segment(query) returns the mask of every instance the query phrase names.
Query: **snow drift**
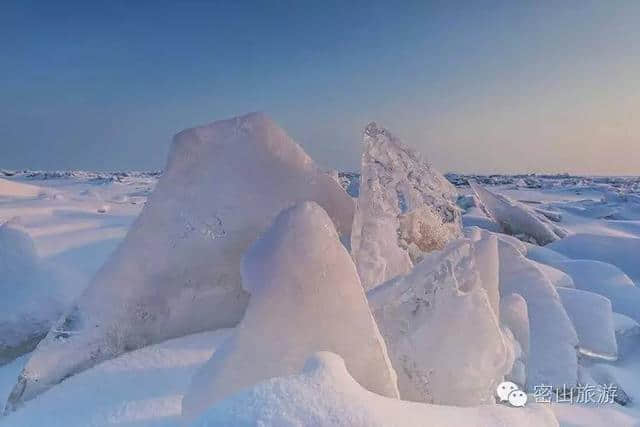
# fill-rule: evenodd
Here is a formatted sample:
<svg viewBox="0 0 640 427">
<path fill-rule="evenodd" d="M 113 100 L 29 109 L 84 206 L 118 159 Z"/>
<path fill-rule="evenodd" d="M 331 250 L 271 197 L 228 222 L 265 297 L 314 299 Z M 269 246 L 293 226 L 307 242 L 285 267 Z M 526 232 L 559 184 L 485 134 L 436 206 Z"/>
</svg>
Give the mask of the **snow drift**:
<svg viewBox="0 0 640 427">
<path fill-rule="evenodd" d="M 640 238 L 630 237 L 595 235 L 591 234 L 575 234 L 550 245 L 550 248 L 573 259 L 587 259 L 600 261 L 612 264 L 616 266 L 626 273 L 636 284 L 640 284 L 640 264 L 638 261 L 638 254 L 640 254 Z"/>
<path fill-rule="evenodd" d="M 37 186 L 32 185 L 23 183 L 15 182 L 0 178 L 0 198 L 34 198 L 42 195 L 46 193 L 44 189 Z"/>
<path fill-rule="evenodd" d="M 243 262 L 243 284 L 252 295 L 244 317 L 238 326 L 236 332 L 193 378 L 193 383 L 183 400 L 183 416 L 192 420 L 209 406 L 239 390 L 269 378 L 297 373 L 308 355 L 324 349 L 340 354 L 357 380 L 367 389 L 385 396 L 398 397 L 395 374 L 388 359 L 384 343 L 367 305 L 367 301 L 351 257 L 341 243 L 330 219 L 322 208 L 315 203 L 306 202 L 284 211 L 270 228 L 248 250 Z"/>
<path fill-rule="evenodd" d="M 31 237 L 15 220 L 0 224 L 0 365 L 7 363 L 19 356 L 33 350 L 41 339 L 45 336 L 54 321 L 61 315 L 63 308 L 60 298 L 55 293 L 56 276 L 44 264 L 39 257 Z"/>
<path fill-rule="evenodd" d="M 626 315 L 640 323 L 640 290 L 626 274 L 614 265 L 599 261 L 589 260 L 569 260 L 547 260 L 552 266 L 566 273 L 571 277 L 577 289 L 592 292 L 606 297 L 611 303 L 613 311 Z"/>
<path fill-rule="evenodd" d="M 364 287 L 369 289 L 396 276 L 407 273 L 422 257 L 423 253 L 443 248 L 447 242 L 461 235 L 461 214 L 456 205 L 457 191 L 448 181 L 417 153 L 404 145 L 387 130 L 371 122 L 364 131 L 364 151 L 362 156 L 360 193 L 358 197 L 351 241 L 352 252 Z"/>
<path fill-rule="evenodd" d="M 184 131 L 175 136 L 165 173 L 123 242 L 95 277 L 81 297 L 40 344 L 22 373 L 8 403 L 10 409 L 73 374 L 121 353 L 169 338 L 200 331 L 233 326 L 239 321 L 247 305 L 248 294 L 240 285 L 240 259 L 246 248 L 273 220 L 280 211 L 300 201 L 313 200 L 325 208 L 341 234 L 348 238 L 353 218 L 353 201 L 331 177 L 317 169 L 310 157 L 281 129 L 265 115 L 256 113 Z"/>
<path fill-rule="evenodd" d="M 50 390 L 25 403 L 23 407 L 0 419 L 2 427 L 101 427 L 109 426 L 128 427 L 176 427 L 180 426 L 181 399 L 189 385 L 191 377 L 234 330 L 221 329 L 216 331 L 209 331 L 169 340 L 124 354 L 79 373 L 66 380 Z M 2 377 L 4 373 L 0 371 L 0 394 L 4 394 Z M 16 375 L 20 370 L 15 368 Z"/>
<path fill-rule="evenodd" d="M 614 361 L 617 357 L 617 346 L 611 304 L 607 298 L 590 292 L 573 289 L 559 288 L 558 292 L 561 298 L 563 305 L 575 328 L 579 339 L 579 350 L 583 355 Z"/>
<path fill-rule="evenodd" d="M 501 405 L 491 405 L 469 408 L 430 405 L 396 400 L 380 396 L 365 389 L 353 379 L 343 361 L 338 355 L 328 352 L 320 352 L 309 358 L 300 374 L 270 379 L 218 403 L 201 416 L 192 426 L 197 427 L 228 425 L 239 426 L 299 426 L 372 427 L 395 426 L 401 427 L 442 426 L 518 426 L 545 427 L 559 426 L 550 409 L 534 404 L 529 404 L 523 408 L 511 408 Z"/>
</svg>

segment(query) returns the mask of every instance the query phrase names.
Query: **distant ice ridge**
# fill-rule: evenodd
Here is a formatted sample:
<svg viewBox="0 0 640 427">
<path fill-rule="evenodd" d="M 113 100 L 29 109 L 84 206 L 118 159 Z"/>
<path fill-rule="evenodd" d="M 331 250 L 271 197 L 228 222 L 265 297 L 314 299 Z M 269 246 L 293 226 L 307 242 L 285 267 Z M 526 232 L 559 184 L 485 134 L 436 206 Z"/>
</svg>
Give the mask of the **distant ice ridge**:
<svg viewBox="0 0 640 427">
<path fill-rule="evenodd" d="M 41 342 L 23 371 L 8 402 L 8 411 L 67 377 L 121 353 L 170 338 L 200 331 L 234 326 L 241 319 L 250 295 L 241 287 L 240 260 L 246 249 L 274 219 L 279 212 L 298 202 L 309 200 L 315 201 L 325 209 L 343 238 L 348 241 L 353 219 L 353 201 L 331 177 L 318 169 L 308 155 L 280 128 L 263 114 L 256 113 L 180 132 L 175 138 L 166 170 L 144 208 L 123 242 L 95 277 L 84 293 Z"/>
<path fill-rule="evenodd" d="M 469 182 L 476 182 L 486 187 L 497 186 L 504 186 L 515 189 L 572 190 L 577 194 L 590 189 L 595 189 L 603 192 L 610 201 L 640 201 L 640 177 L 636 176 L 609 176 L 605 177 L 599 176 L 578 176 L 566 174 L 490 175 L 468 175 L 453 173 L 445 173 L 445 178 L 458 188 L 469 187 Z M 357 197 L 360 184 L 360 174 L 355 172 L 339 172 L 340 181 L 343 186 L 353 197 Z"/>
<path fill-rule="evenodd" d="M 502 195 L 495 194 L 476 183 L 470 182 L 471 187 L 481 202 L 483 208 L 487 214 L 497 222 L 505 233 L 519 237 L 527 241 L 541 245 L 545 245 L 555 241 L 567 235 L 567 232 L 560 227 L 554 224 L 544 215 L 531 210 L 521 203 L 512 200 Z"/>
<path fill-rule="evenodd" d="M 240 390 L 267 379 L 296 373 L 301 370 L 308 355 L 324 349 L 340 354 L 350 371 L 366 389 L 384 396 L 398 398 L 395 373 L 387 356 L 385 345 L 370 311 L 352 259 L 339 240 L 333 224 L 323 209 L 314 202 L 305 202 L 282 212 L 270 228 L 248 249 L 243 262 L 243 286 L 252 294 L 247 310 L 234 335 L 223 345 L 194 377 L 192 385 L 183 400 L 183 417 L 193 419 L 208 407 Z"/>
<path fill-rule="evenodd" d="M 309 357 L 300 373 L 268 379 L 233 395 L 213 406 L 190 426 L 197 427 L 231 425 L 242 427 L 257 426 L 315 426 L 356 427 L 384 427 L 388 426 L 409 427 L 433 426 L 437 427 L 460 426 L 487 426 L 556 427 L 558 423 L 550 409 L 532 402 L 523 408 L 512 408 L 502 405 L 486 405 L 473 408 L 433 405 L 402 401 L 381 396 L 364 389 L 350 374 L 349 368 L 340 356 L 330 352 L 319 352 Z"/>
<path fill-rule="evenodd" d="M 131 178 L 144 178 L 157 179 L 162 175 L 162 171 L 124 171 L 102 172 L 79 170 L 40 171 L 38 170 L 10 170 L 4 169 L 0 171 L 0 176 L 33 180 L 66 179 L 73 179 L 81 181 L 106 182 L 125 181 Z"/>
<path fill-rule="evenodd" d="M 517 174 L 513 175 L 503 174 L 486 175 L 447 173 L 445 177 L 457 187 L 466 187 L 471 182 L 477 182 L 484 186 L 509 186 L 513 188 L 538 189 L 565 189 L 579 191 L 591 188 L 608 191 L 612 194 L 624 195 L 632 193 L 640 193 L 640 176 L 595 176 L 560 174 Z"/>
<path fill-rule="evenodd" d="M 457 199 L 457 191 L 448 181 L 417 153 L 404 145 L 387 130 L 372 122 L 365 128 L 363 137 L 364 149 L 362 157 L 361 182 L 351 238 L 351 249 L 363 285 L 367 290 L 396 276 L 408 273 L 416 262 L 422 258 L 424 253 L 443 248 L 450 241 L 461 235 L 461 214 L 455 203 Z"/>
</svg>

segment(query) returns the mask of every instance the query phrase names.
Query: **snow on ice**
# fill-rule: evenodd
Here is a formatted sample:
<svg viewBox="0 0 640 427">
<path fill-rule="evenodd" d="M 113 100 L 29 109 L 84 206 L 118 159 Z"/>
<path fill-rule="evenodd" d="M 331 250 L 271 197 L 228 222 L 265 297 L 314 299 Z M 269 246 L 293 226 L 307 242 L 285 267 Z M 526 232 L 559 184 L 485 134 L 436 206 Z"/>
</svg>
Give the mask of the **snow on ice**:
<svg viewBox="0 0 640 427">
<path fill-rule="evenodd" d="M 249 295 L 240 284 L 240 259 L 247 247 L 271 222 L 280 211 L 298 201 L 315 200 L 325 208 L 341 233 L 348 238 L 353 216 L 353 201 L 330 176 L 318 170 L 309 156 L 272 121 L 264 115 L 256 113 L 184 131 L 176 135 L 165 172 L 124 241 L 104 265 L 83 294 L 41 342 L 25 368 L 10 398 L 9 407 L 19 405 L 67 377 L 121 353 L 170 338 L 201 331 L 234 326 L 242 318 Z"/>
<path fill-rule="evenodd" d="M 326 350 L 340 354 L 359 383 L 369 390 L 390 397 L 398 397 L 396 378 L 388 358 L 384 342 L 373 319 L 353 262 L 347 251 L 340 242 L 331 219 L 318 204 L 306 202 L 289 209 L 278 216 L 271 228 L 247 250 L 243 264 L 243 284 L 251 294 L 249 306 L 234 335 L 194 377 L 192 386 L 183 401 L 183 414 L 188 419 L 193 419 L 206 408 L 237 391 L 268 378 L 293 374 L 302 369 L 305 359 L 315 351 Z"/>
<path fill-rule="evenodd" d="M 572 321 L 577 333 L 579 342 L 579 350 L 583 355 L 612 360 L 617 359 L 617 345 L 610 301 L 602 296 L 590 292 L 573 289 L 559 288 L 557 290 L 563 305 Z"/>
<path fill-rule="evenodd" d="M 314 355 L 307 360 L 301 373 L 285 377 L 274 378 L 258 384 L 223 401 L 206 412 L 194 423 L 194 427 L 210 427 L 222 425 L 249 426 L 263 425 L 267 426 L 320 425 L 340 427 L 373 427 L 394 426 L 417 427 L 426 425 L 433 426 L 466 426 L 470 425 L 487 426 L 502 425 L 506 426 L 537 427 L 558 426 L 557 421 L 549 409 L 535 403 L 524 408 L 510 408 L 500 405 L 489 405 L 465 408 L 407 402 L 381 396 L 368 391 L 354 380 L 341 356 L 328 352 L 322 352 Z"/>
<path fill-rule="evenodd" d="M 577 177 L 566 175 L 474 176 L 446 175 L 456 188 L 383 128 L 370 124 L 365 131 L 362 173 L 320 172 L 302 149 L 264 115 L 254 114 L 182 132 L 176 138 L 165 173 L 125 173 L 0 171 L 0 287 L 9 298 L 1 300 L 0 329 L 0 399 L 12 394 L 2 425 L 102 426 L 106 423 L 133 426 L 174 426 L 184 422 L 183 412 L 198 425 L 434 425 L 636 425 L 640 417 L 636 402 L 640 393 L 640 295 L 637 256 L 640 237 L 640 179 L 628 177 Z M 495 385 L 507 379 L 530 391 L 543 384 L 557 387 L 613 384 L 620 389 L 615 403 L 604 405 L 535 404 L 532 393 L 524 409 L 495 403 Z M 32 354 L 27 354 L 63 310 L 67 312 Z"/>
</svg>

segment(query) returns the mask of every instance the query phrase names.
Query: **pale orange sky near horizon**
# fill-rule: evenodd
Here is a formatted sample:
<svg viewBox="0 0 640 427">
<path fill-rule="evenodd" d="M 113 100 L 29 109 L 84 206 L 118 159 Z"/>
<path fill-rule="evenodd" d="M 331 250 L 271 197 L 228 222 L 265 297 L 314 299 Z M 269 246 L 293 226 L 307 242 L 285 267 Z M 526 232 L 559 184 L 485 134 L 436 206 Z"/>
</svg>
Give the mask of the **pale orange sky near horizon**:
<svg viewBox="0 0 640 427">
<path fill-rule="evenodd" d="M 640 73 L 635 76 L 612 74 L 608 78 L 585 87 L 578 81 L 527 89 L 521 94 L 504 94 L 499 97 L 489 98 L 483 103 L 471 104 L 457 110 L 445 113 L 435 119 L 427 120 L 422 127 L 418 125 L 410 130 L 418 139 L 423 134 L 424 143 L 413 144 L 437 165 L 446 165 L 447 171 L 486 172 L 565 172 L 577 174 L 608 175 L 640 175 Z M 640 70 L 636 65 L 620 73 L 629 73 Z M 459 156 L 459 150 L 464 150 L 469 155 Z M 616 84 L 617 80 L 628 84 L 623 87 Z"/>
</svg>

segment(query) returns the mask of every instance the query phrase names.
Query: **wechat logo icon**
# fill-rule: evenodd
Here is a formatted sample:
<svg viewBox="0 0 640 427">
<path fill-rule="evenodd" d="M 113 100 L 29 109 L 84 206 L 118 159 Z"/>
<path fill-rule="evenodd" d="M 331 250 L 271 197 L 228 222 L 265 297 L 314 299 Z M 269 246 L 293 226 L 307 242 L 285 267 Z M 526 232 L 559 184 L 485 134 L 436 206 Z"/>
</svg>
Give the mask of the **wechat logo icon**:
<svg viewBox="0 0 640 427">
<path fill-rule="evenodd" d="M 528 398 L 527 394 L 523 391 L 513 382 L 506 381 L 499 384 L 496 390 L 496 393 L 501 402 L 509 402 L 510 405 L 514 407 L 524 407 L 526 403 Z"/>
</svg>

